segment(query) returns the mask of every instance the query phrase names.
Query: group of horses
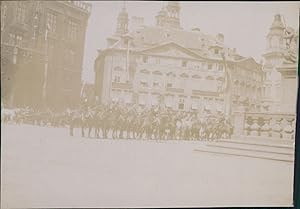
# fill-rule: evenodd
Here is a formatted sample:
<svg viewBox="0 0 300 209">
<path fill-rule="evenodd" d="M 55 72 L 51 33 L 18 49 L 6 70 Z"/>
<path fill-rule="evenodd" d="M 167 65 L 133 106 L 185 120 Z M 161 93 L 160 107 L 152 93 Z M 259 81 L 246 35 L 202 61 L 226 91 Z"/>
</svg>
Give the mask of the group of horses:
<svg viewBox="0 0 300 209">
<path fill-rule="evenodd" d="M 82 110 L 75 111 L 70 114 L 70 124 L 69 128 L 70 134 L 73 137 L 75 128 L 80 128 L 82 137 L 88 136 L 87 137 L 119 139 L 148 139 L 171 140 L 179 140 L 183 139 L 188 140 L 214 140 L 223 138 L 231 138 L 233 131 L 233 127 L 230 122 L 223 117 L 209 116 L 211 117 L 199 117 L 198 113 L 177 112 L 170 110 L 163 110 L 152 108 L 146 108 L 141 111 L 137 111 L 138 108 L 118 105 L 110 106 L 101 105 L 93 108 L 89 108 Z"/>
<path fill-rule="evenodd" d="M 2 111 L 1 117 L 2 123 L 13 122 L 16 124 L 28 124 L 44 126 L 61 127 L 68 127 L 70 136 L 74 136 L 77 131 L 81 132 L 81 137 L 90 137 L 110 139 L 147 139 L 170 140 L 212 140 L 230 138 L 233 132 L 233 127 L 230 122 L 222 116 L 213 115 L 200 117 L 198 112 L 181 112 L 170 110 L 163 110 L 159 108 L 148 108 L 140 109 L 134 106 L 126 106 L 118 104 L 108 105 L 87 106 L 77 109 L 64 111 L 59 113 L 52 111 L 38 111 L 28 108 L 19 109 L 9 112 Z"/>
<path fill-rule="evenodd" d="M 64 111 L 59 113 L 49 110 L 45 111 L 40 111 L 32 109 L 33 108 L 22 108 L 11 110 L 5 109 L 1 111 L 1 122 L 4 123 L 14 123 L 18 125 L 23 124 L 27 124 L 43 126 L 62 127 L 64 127 L 68 125 L 68 112 Z"/>
</svg>

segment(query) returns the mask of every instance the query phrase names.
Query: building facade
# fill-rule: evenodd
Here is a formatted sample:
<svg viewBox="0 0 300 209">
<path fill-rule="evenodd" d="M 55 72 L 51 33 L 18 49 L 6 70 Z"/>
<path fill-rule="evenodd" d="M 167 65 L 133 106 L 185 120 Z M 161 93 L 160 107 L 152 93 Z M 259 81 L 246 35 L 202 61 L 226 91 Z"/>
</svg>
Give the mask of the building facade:
<svg viewBox="0 0 300 209">
<path fill-rule="evenodd" d="M 38 107 L 45 105 L 55 108 L 60 108 L 72 105 L 78 103 L 80 95 L 82 66 L 84 49 L 86 26 L 91 10 L 91 5 L 85 2 L 73 1 L 1 1 L 1 47 L 2 99 L 5 104 L 9 106 L 29 106 Z"/>
<path fill-rule="evenodd" d="M 129 26 L 128 14 L 125 8 L 119 13 L 116 33 L 107 39 L 108 44 L 106 49 L 100 50 L 95 63 L 95 82 L 96 94 L 103 103 L 116 101 L 135 104 L 148 107 L 155 105 L 171 108 L 175 110 L 207 112 L 225 112 L 227 102 L 232 106 L 244 106 L 247 111 L 254 111 L 260 109 L 260 102 L 263 72 L 260 65 L 251 58 L 239 56 L 235 49 L 228 48 L 224 43 L 224 35 L 220 33 L 215 36 L 202 33 L 198 27 L 189 31 L 183 29 L 180 25 L 180 4 L 176 2 L 169 2 L 167 6 L 162 8 L 158 13 L 155 26 L 147 26 L 143 24 L 143 17 L 133 17 Z"/>
</svg>

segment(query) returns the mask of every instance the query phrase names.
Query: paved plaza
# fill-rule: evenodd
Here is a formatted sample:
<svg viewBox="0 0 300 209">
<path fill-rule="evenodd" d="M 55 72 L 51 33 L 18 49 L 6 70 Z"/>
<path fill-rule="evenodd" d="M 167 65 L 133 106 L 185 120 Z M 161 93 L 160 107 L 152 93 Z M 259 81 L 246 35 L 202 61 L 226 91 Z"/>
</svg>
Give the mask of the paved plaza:
<svg viewBox="0 0 300 209">
<path fill-rule="evenodd" d="M 195 151 L 195 149 L 205 149 L 206 142 L 184 141 L 111 140 L 87 138 L 79 138 L 79 131 L 75 137 L 69 137 L 67 129 L 30 126 L 31 125 L 2 125 L 1 168 L 1 208 L 60 207 L 172 207 L 214 206 L 251 205 L 276 205 L 289 206 L 292 201 L 293 173 L 293 163 L 243 157 L 221 155 Z"/>
</svg>

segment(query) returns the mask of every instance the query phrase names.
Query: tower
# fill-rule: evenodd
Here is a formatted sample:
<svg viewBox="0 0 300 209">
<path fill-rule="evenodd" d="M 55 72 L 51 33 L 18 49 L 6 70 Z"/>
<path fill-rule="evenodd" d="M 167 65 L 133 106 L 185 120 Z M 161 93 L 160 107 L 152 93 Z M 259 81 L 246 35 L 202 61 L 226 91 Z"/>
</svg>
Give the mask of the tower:
<svg viewBox="0 0 300 209">
<path fill-rule="evenodd" d="M 276 14 L 274 18 L 273 22 L 270 28 L 269 32 L 267 36 L 267 46 L 266 48 L 268 52 L 280 52 L 283 48 L 284 50 L 284 43 L 283 36 L 284 38 L 285 27 L 282 21 L 281 16 L 280 14 Z"/>
<path fill-rule="evenodd" d="M 263 91 L 265 100 L 263 105 L 267 111 L 279 111 L 280 88 L 281 80 L 281 74 L 277 71 L 277 67 L 281 65 L 283 60 L 283 53 L 285 49 L 284 37 L 285 33 L 285 26 L 282 20 L 282 17 L 279 13 L 274 16 L 273 22 L 270 28 L 266 38 L 266 52 L 267 53 L 263 54 L 264 60 L 264 65 L 263 69 L 265 73 L 264 92 Z"/>
<path fill-rule="evenodd" d="M 180 6 L 179 2 L 175 1 L 170 1 L 172 2 L 168 2 L 167 8 L 166 6 L 168 16 L 167 21 L 167 25 L 174 28 L 181 28 L 180 25 Z"/>
<path fill-rule="evenodd" d="M 168 14 L 165 8 L 166 7 L 162 7 L 162 9 L 161 9 L 156 17 L 156 25 L 159 26 L 165 26 L 166 19 Z"/>
<path fill-rule="evenodd" d="M 161 9 L 156 17 L 156 25 L 158 26 L 174 28 L 181 29 L 180 22 L 180 7 L 179 2 L 171 1 L 173 2 L 168 2 L 168 4 Z"/>
<path fill-rule="evenodd" d="M 127 33 L 128 31 L 128 24 L 129 20 L 128 18 L 128 14 L 126 10 L 125 4 L 125 2 L 121 11 L 118 16 L 117 21 L 116 35 L 122 35 Z"/>
</svg>

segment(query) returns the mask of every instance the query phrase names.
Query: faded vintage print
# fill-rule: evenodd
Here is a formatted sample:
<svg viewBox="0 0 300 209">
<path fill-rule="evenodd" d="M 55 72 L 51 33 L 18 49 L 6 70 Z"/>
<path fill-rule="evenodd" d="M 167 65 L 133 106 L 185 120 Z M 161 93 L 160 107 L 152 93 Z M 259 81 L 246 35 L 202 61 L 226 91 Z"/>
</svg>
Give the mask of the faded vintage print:
<svg viewBox="0 0 300 209">
<path fill-rule="evenodd" d="M 95 207 L 100 208 L 141 207 L 292 206 L 293 198 L 295 130 L 298 81 L 299 2 L 192 2 L 158 1 L 1 1 L 1 208 L 55 208 Z"/>
</svg>

